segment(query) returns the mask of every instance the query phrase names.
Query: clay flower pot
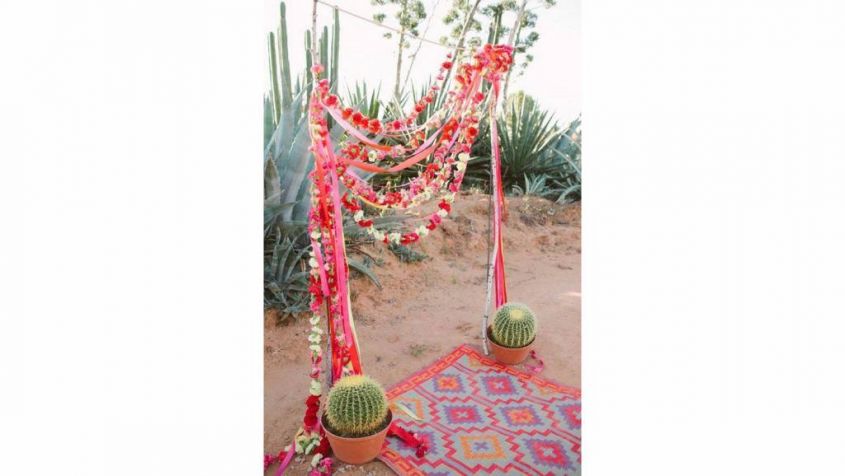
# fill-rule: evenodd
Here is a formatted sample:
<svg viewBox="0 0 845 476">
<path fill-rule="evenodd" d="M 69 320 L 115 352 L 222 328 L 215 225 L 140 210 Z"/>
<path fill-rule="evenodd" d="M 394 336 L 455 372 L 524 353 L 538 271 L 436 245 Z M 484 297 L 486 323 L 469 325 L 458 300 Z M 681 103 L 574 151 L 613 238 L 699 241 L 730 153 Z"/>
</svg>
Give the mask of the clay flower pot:
<svg viewBox="0 0 845 476">
<path fill-rule="evenodd" d="M 497 360 L 505 364 L 512 365 L 518 364 L 526 360 L 532 348 L 535 339 L 525 346 L 516 348 L 501 346 L 494 341 L 492 337 L 492 326 L 488 326 L 487 332 L 488 342 L 490 345 L 493 353 Z"/>
<path fill-rule="evenodd" d="M 392 412 L 388 409 L 388 415 L 387 422 L 382 430 L 372 435 L 361 437 L 343 437 L 333 434 L 326 421 L 325 414 L 322 418 L 322 423 L 334 455 L 338 459 L 349 464 L 360 465 L 374 460 L 380 453 L 392 420 Z"/>
</svg>

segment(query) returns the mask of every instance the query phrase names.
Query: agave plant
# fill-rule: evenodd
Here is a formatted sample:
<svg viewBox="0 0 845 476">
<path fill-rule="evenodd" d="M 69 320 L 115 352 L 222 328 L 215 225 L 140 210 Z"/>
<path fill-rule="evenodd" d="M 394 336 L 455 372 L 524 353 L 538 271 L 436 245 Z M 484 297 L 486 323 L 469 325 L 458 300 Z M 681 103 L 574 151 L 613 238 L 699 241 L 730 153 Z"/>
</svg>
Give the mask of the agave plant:
<svg viewBox="0 0 845 476">
<path fill-rule="evenodd" d="M 556 144 L 561 133 L 552 114 L 548 111 L 542 110 L 533 98 L 522 93 L 517 93 L 511 97 L 504 111 L 497 121 L 501 159 L 502 182 L 504 190 L 511 190 L 527 177 L 538 177 L 544 175 L 553 176 L 560 165 L 560 159 L 551 156 L 550 151 Z M 468 164 L 467 174 L 471 184 L 489 180 L 490 142 L 490 126 L 482 123 L 479 136 L 473 148 L 473 158 Z"/>
<path fill-rule="evenodd" d="M 560 204 L 581 199 L 581 120 L 578 116 L 561 135 L 557 145 L 552 149 L 552 153 L 561 160 L 561 165 L 553 181 L 556 187 L 554 191 L 558 193 L 556 201 Z"/>
<path fill-rule="evenodd" d="M 531 176 L 525 175 L 524 187 L 516 183 L 513 187 L 513 194 L 517 196 L 534 196 L 545 197 L 554 192 L 547 183 L 549 176 L 545 174 L 538 175 L 540 176 L 534 175 Z"/>
<path fill-rule="evenodd" d="M 270 78 L 270 90 L 265 97 L 264 111 L 265 127 L 264 168 L 264 218 L 265 306 L 280 308 L 286 315 L 302 311 L 307 303 L 307 275 L 302 274 L 310 242 L 302 236 L 310 205 L 307 176 L 313 167 L 313 159 L 309 151 L 310 142 L 307 117 L 307 96 L 311 86 L 310 67 L 293 82 L 289 60 L 285 2 L 280 2 L 280 28 L 268 34 L 268 54 Z M 336 11 L 330 47 L 328 29 L 324 29 L 319 48 L 330 78 L 337 78 L 339 34 L 339 22 Z M 306 35 L 305 57 L 309 63 L 311 38 L 309 31 Z"/>
<path fill-rule="evenodd" d="M 353 89 L 347 89 L 347 100 L 349 105 L 356 108 L 368 117 L 375 118 L 380 118 L 380 113 L 383 106 L 380 100 L 380 86 L 369 91 L 366 83 L 360 83 L 356 82 Z"/>
</svg>

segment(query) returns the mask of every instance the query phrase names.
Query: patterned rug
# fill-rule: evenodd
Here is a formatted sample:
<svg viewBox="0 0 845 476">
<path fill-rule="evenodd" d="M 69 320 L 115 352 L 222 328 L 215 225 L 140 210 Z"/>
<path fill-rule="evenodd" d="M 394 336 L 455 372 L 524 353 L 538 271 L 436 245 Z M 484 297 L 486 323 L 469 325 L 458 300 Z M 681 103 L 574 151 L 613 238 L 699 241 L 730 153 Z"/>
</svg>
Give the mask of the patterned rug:
<svg viewBox="0 0 845 476">
<path fill-rule="evenodd" d="M 394 418 L 401 420 L 405 429 L 420 434 L 430 449 L 422 459 L 415 456 L 414 450 L 395 438 L 390 438 L 379 458 L 400 475 L 422 475 L 435 476 L 484 474 L 507 475 L 576 475 L 581 473 L 581 409 L 580 390 L 563 386 L 498 363 L 468 345 L 462 345 L 449 354 L 390 390 L 387 396 L 393 401 L 402 403 L 424 420 L 416 421 L 405 413 L 394 409 Z"/>
</svg>

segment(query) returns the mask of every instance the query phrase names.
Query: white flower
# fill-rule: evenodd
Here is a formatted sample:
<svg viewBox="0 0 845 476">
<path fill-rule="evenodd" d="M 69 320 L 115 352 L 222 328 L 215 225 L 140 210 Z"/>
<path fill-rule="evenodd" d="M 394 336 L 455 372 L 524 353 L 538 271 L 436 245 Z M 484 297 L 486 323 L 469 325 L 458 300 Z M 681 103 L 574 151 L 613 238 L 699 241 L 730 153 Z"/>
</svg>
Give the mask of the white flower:
<svg viewBox="0 0 845 476">
<path fill-rule="evenodd" d="M 353 216 L 353 218 L 356 220 L 354 221 L 359 221 L 363 219 L 364 215 L 363 211 L 361 210 L 357 210 Z"/>
<path fill-rule="evenodd" d="M 449 213 L 445 211 L 447 210 L 439 209 L 437 213 L 440 217 L 446 217 L 448 214 Z"/>
<path fill-rule="evenodd" d="M 310 385 L 310 394 L 315 396 L 319 396 L 321 395 L 322 387 L 320 381 L 315 379 L 312 379 Z"/>
</svg>

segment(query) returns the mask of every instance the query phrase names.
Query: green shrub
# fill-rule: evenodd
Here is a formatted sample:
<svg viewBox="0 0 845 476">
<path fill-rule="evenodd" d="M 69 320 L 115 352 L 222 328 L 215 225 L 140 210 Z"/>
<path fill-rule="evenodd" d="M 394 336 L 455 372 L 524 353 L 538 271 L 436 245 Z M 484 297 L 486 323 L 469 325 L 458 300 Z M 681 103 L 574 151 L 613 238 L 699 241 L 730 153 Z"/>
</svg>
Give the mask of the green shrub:
<svg viewBox="0 0 845 476">
<path fill-rule="evenodd" d="M 380 384 L 369 377 L 362 375 L 353 375 L 344 377 L 337 381 L 329 392 L 327 405 L 326 418 L 330 429 L 334 434 L 344 437 L 359 437 L 372 435 L 382 428 L 388 413 L 388 402 L 384 391 Z"/>
</svg>

